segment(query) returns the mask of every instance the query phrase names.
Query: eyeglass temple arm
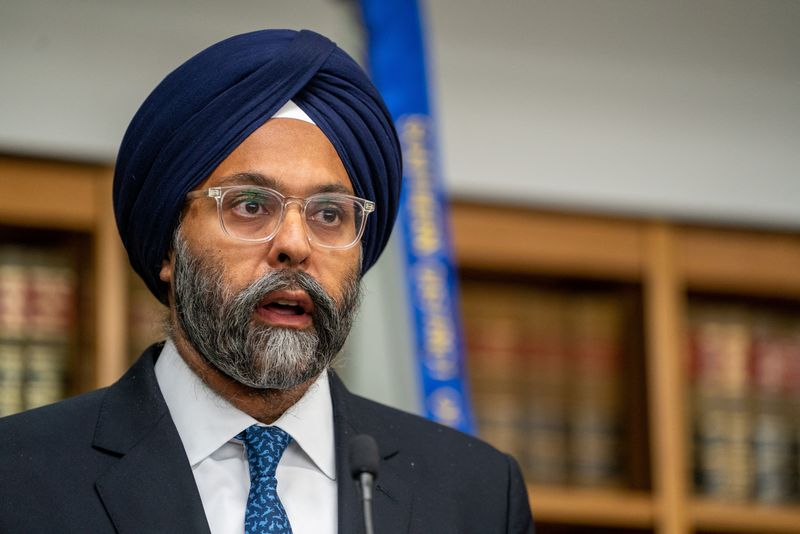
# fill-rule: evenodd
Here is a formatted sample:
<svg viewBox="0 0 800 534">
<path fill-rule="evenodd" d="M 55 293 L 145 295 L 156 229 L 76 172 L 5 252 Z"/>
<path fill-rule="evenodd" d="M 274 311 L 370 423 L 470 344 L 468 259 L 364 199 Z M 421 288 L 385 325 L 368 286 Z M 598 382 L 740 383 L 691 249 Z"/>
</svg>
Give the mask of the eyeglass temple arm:
<svg viewBox="0 0 800 534">
<path fill-rule="evenodd" d="M 185 198 L 188 199 L 204 198 L 205 197 L 217 198 L 221 197 L 221 192 L 220 188 L 214 187 L 203 190 L 195 191 L 191 191 L 186 194 Z"/>
</svg>

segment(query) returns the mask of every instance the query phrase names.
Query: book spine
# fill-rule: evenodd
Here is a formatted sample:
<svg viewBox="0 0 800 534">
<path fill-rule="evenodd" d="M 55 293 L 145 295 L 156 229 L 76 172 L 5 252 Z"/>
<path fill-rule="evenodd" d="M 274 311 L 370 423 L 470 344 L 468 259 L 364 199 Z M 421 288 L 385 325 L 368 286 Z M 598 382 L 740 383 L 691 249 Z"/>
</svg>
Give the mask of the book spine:
<svg viewBox="0 0 800 534">
<path fill-rule="evenodd" d="M 23 393 L 24 359 L 23 355 L 26 321 L 25 315 L 27 292 L 27 273 L 23 259 L 25 250 L 4 244 L 0 249 L 0 416 L 9 415 L 24 410 Z"/>
<path fill-rule="evenodd" d="M 567 362 L 564 309 L 565 297 L 557 292 L 531 290 L 524 293 L 524 301 L 520 311 L 523 322 L 521 337 L 522 345 L 522 355 L 527 367 L 523 401 L 526 409 L 525 453 L 523 457 L 527 476 L 532 482 L 555 485 L 562 485 L 568 482 L 567 408 L 566 400 Z"/>
<path fill-rule="evenodd" d="M 25 379 L 23 392 L 24 404 L 25 409 L 30 409 L 57 402 L 65 397 L 65 370 L 69 349 L 62 343 L 37 340 L 29 342 L 24 350 L 25 368 Z"/>
<path fill-rule="evenodd" d="M 13 414 L 22 411 L 24 407 L 22 393 L 23 388 L 24 362 L 23 346 L 21 342 L 9 340 L 0 340 L 0 417 Z"/>
<path fill-rule="evenodd" d="M 569 382 L 569 445 L 571 461 L 571 477 L 573 484 L 581 486 L 616 486 L 622 484 L 621 459 L 620 374 L 622 346 L 622 317 L 620 300 L 612 296 L 589 295 L 576 297 L 571 307 L 569 332 L 571 340 Z"/>
<path fill-rule="evenodd" d="M 58 401 L 65 396 L 66 372 L 76 323 L 77 277 L 66 252 L 55 250 L 40 250 L 32 252 L 29 268 L 27 310 L 28 335 L 25 350 L 25 382 L 23 392 L 25 408 L 29 409 Z"/>
<path fill-rule="evenodd" d="M 794 482 L 792 472 L 793 423 L 789 409 L 789 393 L 791 385 L 787 383 L 791 364 L 791 336 L 778 317 L 763 314 L 754 326 L 753 345 L 753 372 L 755 395 L 755 411 L 753 425 L 753 459 L 755 475 L 754 496 L 755 501 L 775 504 L 789 502 L 792 498 Z"/>
<path fill-rule="evenodd" d="M 786 357 L 788 362 L 788 369 L 785 382 L 788 416 L 791 422 L 792 444 L 791 466 L 789 470 L 791 474 L 791 501 L 796 502 L 800 501 L 800 319 L 795 318 L 791 321 L 787 335 Z"/>
<path fill-rule="evenodd" d="M 750 442 L 752 433 L 752 410 L 750 394 L 751 334 L 745 311 L 737 308 L 713 308 L 695 311 L 691 320 L 691 337 L 693 369 L 695 456 L 695 468 L 697 489 L 701 494 L 721 500 L 743 501 L 751 498 L 754 482 L 754 475 Z"/>
<path fill-rule="evenodd" d="M 465 337 L 469 362 L 469 373 L 477 423 L 481 437 L 499 449 L 512 455 L 524 464 L 525 450 L 524 428 L 525 418 L 522 391 L 525 368 L 520 341 L 521 325 L 516 306 L 520 304 L 519 296 L 513 292 L 486 284 L 465 285 L 462 292 Z"/>
</svg>

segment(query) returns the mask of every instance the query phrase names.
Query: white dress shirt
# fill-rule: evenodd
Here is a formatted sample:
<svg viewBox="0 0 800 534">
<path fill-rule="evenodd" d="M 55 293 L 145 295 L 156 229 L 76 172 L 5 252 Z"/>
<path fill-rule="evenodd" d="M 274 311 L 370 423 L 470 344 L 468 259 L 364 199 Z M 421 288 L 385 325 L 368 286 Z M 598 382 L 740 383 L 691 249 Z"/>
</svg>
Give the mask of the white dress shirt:
<svg viewBox="0 0 800 534">
<path fill-rule="evenodd" d="M 168 339 L 155 366 L 157 380 L 188 457 L 212 534 L 243 534 L 246 505 L 249 491 L 249 469 L 244 445 L 234 437 L 252 424 L 261 424 L 235 407 L 208 387 L 185 363 L 172 341 Z M 327 373 L 323 372 L 299 401 L 273 423 L 294 438 L 283 455 L 277 467 L 278 495 L 285 508 L 294 534 L 335 534 L 337 530 L 337 497 L 332 406 Z"/>
</svg>

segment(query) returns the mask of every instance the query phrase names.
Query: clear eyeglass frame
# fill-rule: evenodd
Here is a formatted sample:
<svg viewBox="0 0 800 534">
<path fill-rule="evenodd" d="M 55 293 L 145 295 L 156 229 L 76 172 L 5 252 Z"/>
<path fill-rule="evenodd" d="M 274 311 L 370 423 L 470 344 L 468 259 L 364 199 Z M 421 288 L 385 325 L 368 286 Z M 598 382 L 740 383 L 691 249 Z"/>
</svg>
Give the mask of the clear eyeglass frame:
<svg viewBox="0 0 800 534">
<path fill-rule="evenodd" d="M 224 233 L 233 239 L 252 243 L 267 242 L 273 239 L 281 228 L 289 204 L 297 204 L 301 212 L 305 234 L 309 242 L 321 247 L 331 249 L 349 249 L 359 242 L 364 232 L 368 215 L 375 211 L 375 203 L 359 197 L 342 193 L 318 193 L 305 198 L 286 196 L 278 191 L 267 187 L 252 185 L 236 185 L 223 187 L 213 187 L 203 190 L 189 192 L 186 196 L 187 201 L 202 198 L 213 198 L 216 202 L 219 223 Z M 223 200 L 226 194 L 236 191 L 254 191 L 273 196 L 280 200 L 281 211 L 274 229 L 265 237 L 251 238 L 242 237 L 230 232 L 225 223 Z M 352 202 L 361 208 L 363 216 L 351 242 L 344 244 L 331 245 L 320 241 L 318 237 L 314 235 L 307 223 L 306 209 L 310 203 L 321 198 L 332 200 L 339 199 Z"/>
</svg>

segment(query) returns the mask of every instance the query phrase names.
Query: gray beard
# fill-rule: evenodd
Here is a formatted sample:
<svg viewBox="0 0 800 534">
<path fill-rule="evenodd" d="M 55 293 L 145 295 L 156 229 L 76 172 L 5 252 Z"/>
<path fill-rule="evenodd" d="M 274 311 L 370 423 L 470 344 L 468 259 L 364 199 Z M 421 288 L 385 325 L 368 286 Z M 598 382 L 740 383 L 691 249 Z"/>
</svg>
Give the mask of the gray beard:
<svg viewBox="0 0 800 534">
<path fill-rule="evenodd" d="M 237 293 L 227 288 L 222 267 L 193 254 L 178 230 L 174 242 L 175 261 L 173 287 L 177 321 L 185 337 L 199 354 L 221 372 L 240 383 L 253 388 L 287 390 L 315 378 L 332 363 L 348 336 L 361 300 L 361 288 L 357 271 L 348 276 L 344 283 L 342 303 L 338 305 L 313 277 L 301 271 L 286 269 L 272 271 Z M 253 317 L 259 304 L 268 293 L 287 289 L 303 289 L 314 303 L 313 326 L 308 330 L 274 327 L 256 321 Z"/>
</svg>

